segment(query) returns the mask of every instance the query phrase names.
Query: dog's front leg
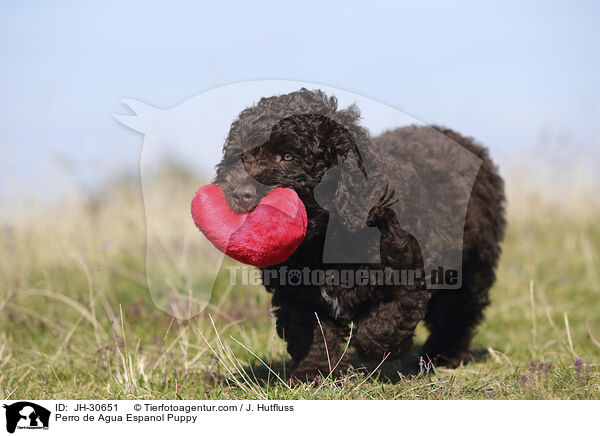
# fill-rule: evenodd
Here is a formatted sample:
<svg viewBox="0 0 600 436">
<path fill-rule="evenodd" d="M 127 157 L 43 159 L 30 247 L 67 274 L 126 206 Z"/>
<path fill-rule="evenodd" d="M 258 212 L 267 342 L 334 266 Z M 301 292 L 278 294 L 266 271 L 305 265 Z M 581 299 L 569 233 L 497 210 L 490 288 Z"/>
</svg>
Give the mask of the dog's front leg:
<svg viewBox="0 0 600 436">
<path fill-rule="evenodd" d="M 292 291 L 280 290 L 274 292 L 273 303 L 274 311 L 277 321 L 277 332 L 287 343 L 287 349 L 296 364 L 292 374 L 293 378 L 302 382 L 311 382 L 324 377 L 340 378 L 347 373 L 350 367 L 343 354 L 345 347 L 343 347 L 345 338 L 348 334 L 348 327 L 332 319 L 327 315 L 316 310 L 311 300 L 306 298 L 310 291 L 302 289 L 296 289 Z"/>
<path fill-rule="evenodd" d="M 351 367 L 343 355 L 344 349 L 343 345 L 344 337 L 347 333 L 347 327 L 334 324 L 331 320 L 324 320 L 319 318 L 313 327 L 311 346 L 307 354 L 296 361 L 296 366 L 292 374 L 295 379 L 302 381 L 312 381 L 316 380 L 320 377 L 331 377 L 335 379 L 340 378 L 347 374 Z M 318 318 L 318 315 L 314 314 L 312 315 Z"/>
</svg>

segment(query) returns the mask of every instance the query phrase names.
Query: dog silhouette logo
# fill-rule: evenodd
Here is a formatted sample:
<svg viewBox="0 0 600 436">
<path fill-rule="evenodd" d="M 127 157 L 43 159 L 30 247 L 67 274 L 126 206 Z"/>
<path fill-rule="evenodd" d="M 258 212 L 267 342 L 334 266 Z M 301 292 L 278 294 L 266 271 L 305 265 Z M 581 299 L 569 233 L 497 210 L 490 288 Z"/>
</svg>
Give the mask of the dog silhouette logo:
<svg viewBox="0 0 600 436">
<path fill-rule="evenodd" d="M 381 264 L 381 232 L 378 226 L 378 213 L 391 214 L 394 228 L 419 247 L 422 264 L 410 268 L 421 274 L 428 289 L 459 290 L 462 286 L 462 267 L 465 220 L 472 189 L 483 160 L 450 136 L 390 106 L 350 92 L 313 83 L 268 80 L 231 84 L 209 90 L 169 108 L 158 108 L 133 99 L 121 100 L 134 114 L 113 115 L 117 121 L 143 135 L 140 163 L 140 174 L 145 213 L 146 237 L 146 284 L 156 306 L 178 319 L 188 319 L 201 313 L 210 302 L 213 292 L 231 282 L 230 260 L 206 239 L 198 237 L 198 230 L 189 216 L 190 200 L 199 187 L 216 174 L 209 168 L 221 162 L 225 134 L 242 137 L 249 159 L 245 165 L 240 155 L 232 154 L 226 165 L 246 170 L 229 173 L 242 179 L 251 176 L 254 185 L 264 190 L 268 187 L 250 173 L 260 176 L 262 167 L 249 165 L 263 152 L 270 152 L 271 136 L 283 134 L 289 126 L 310 130 L 309 119 L 316 119 L 349 144 L 348 153 L 341 153 L 314 189 L 314 204 L 327 212 L 327 227 L 324 233 L 322 260 L 323 264 Z M 276 104 L 269 116 L 240 122 L 240 108 L 251 110 L 264 96 L 303 92 L 318 89 L 300 105 L 295 98 Z M 386 159 L 378 159 L 374 153 L 373 139 L 389 131 L 391 125 L 402 129 L 402 136 L 382 137 L 381 141 L 390 141 Z M 156 176 L 169 170 L 164 157 L 171 157 L 184 163 L 185 171 L 168 175 L 167 180 L 178 180 L 177 185 L 158 183 Z M 335 107 L 318 101 L 327 95 L 336 96 Z M 173 195 L 177 192 L 190 192 L 189 196 Z M 165 226 L 167 217 L 177 224 Z M 291 278 L 294 284 L 299 278 L 293 273 Z M 200 266 L 190 259 L 202 259 Z M 314 100 L 314 109 L 309 109 L 309 102 Z M 410 171 L 400 172 L 405 165 Z"/>
<path fill-rule="evenodd" d="M 2 406 L 6 409 L 6 428 L 9 433 L 14 433 L 16 429 L 48 429 L 50 416 L 51 412 L 43 407 L 31 402 L 22 401 L 7 405 Z"/>
</svg>

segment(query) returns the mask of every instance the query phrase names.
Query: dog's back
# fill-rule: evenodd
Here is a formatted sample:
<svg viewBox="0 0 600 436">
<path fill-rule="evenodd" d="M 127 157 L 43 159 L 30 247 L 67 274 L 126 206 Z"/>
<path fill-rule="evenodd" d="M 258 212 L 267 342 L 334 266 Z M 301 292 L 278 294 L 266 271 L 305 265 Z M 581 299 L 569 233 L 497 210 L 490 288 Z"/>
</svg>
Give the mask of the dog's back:
<svg viewBox="0 0 600 436">
<path fill-rule="evenodd" d="M 503 238 L 505 226 L 504 211 L 505 204 L 504 183 L 490 157 L 487 149 L 475 143 L 472 138 L 465 137 L 449 129 L 434 127 L 413 125 L 388 131 L 372 139 L 373 152 L 377 155 L 382 165 L 386 166 L 385 173 L 393 179 L 391 185 L 404 191 L 398 194 L 404 197 L 413 195 L 422 201 L 423 186 L 432 187 L 438 174 L 442 182 L 452 181 L 455 185 L 469 182 L 463 177 L 473 164 L 465 159 L 465 154 L 472 154 L 480 160 L 470 195 L 465 223 L 464 244 L 464 252 L 469 255 L 478 253 L 495 265 L 500 252 L 499 243 Z M 437 202 L 439 208 L 444 208 L 451 199 L 439 194 L 436 198 L 427 198 L 432 207 Z M 440 194 L 452 187 L 440 187 Z"/>
</svg>

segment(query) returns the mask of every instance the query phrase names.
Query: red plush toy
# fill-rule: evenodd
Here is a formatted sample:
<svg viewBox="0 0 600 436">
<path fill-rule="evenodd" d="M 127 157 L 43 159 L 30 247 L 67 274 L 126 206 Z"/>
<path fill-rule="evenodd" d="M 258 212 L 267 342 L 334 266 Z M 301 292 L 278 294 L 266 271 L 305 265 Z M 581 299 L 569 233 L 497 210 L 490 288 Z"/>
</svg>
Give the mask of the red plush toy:
<svg viewBox="0 0 600 436">
<path fill-rule="evenodd" d="M 252 212 L 245 214 L 236 214 L 229 207 L 219 185 L 205 185 L 198 190 L 191 204 L 191 211 L 195 224 L 216 248 L 240 262 L 260 267 L 270 266 L 285 261 L 296 249 L 305 237 L 307 225 L 307 217 L 305 207 L 295 191 L 287 188 L 277 188 L 266 195 Z"/>
</svg>

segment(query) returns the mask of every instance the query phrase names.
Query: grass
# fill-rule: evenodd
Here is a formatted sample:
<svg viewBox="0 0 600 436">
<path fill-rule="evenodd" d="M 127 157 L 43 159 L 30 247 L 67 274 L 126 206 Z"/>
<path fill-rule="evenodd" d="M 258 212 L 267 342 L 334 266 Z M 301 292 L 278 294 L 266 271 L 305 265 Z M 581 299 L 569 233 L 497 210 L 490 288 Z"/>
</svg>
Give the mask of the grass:
<svg viewBox="0 0 600 436">
<path fill-rule="evenodd" d="M 283 342 L 275 335 L 274 322 L 269 310 L 269 294 L 256 286 L 215 291 L 203 312 L 189 320 L 176 319 L 156 308 L 148 291 L 145 274 L 146 224 L 140 189 L 131 181 L 123 180 L 108 184 L 104 191 L 90 196 L 75 192 L 55 205 L 13 206 L 12 217 L 0 229 L 0 396 L 6 399 L 511 399 L 600 399 L 600 207 L 572 196 L 560 205 L 539 195 L 525 195 L 519 182 L 510 184 L 508 231 L 487 317 L 472 345 L 474 362 L 454 370 L 433 367 L 417 360 L 418 350 L 427 334 L 419 325 L 414 350 L 400 362 L 358 362 L 351 347 L 348 351 L 357 369 L 344 380 L 335 382 L 326 377 L 315 385 L 289 384 L 290 364 Z M 156 196 L 189 203 L 194 188 L 202 182 L 168 169 L 165 174 L 157 175 Z M 165 213 L 153 225 L 167 233 L 178 227 L 175 219 L 188 219 L 187 215 Z M 187 260 L 187 274 L 206 260 L 192 255 Z M 176 284 L 182 271 L 173 269 L 172 278 Z"/>
</svg>

